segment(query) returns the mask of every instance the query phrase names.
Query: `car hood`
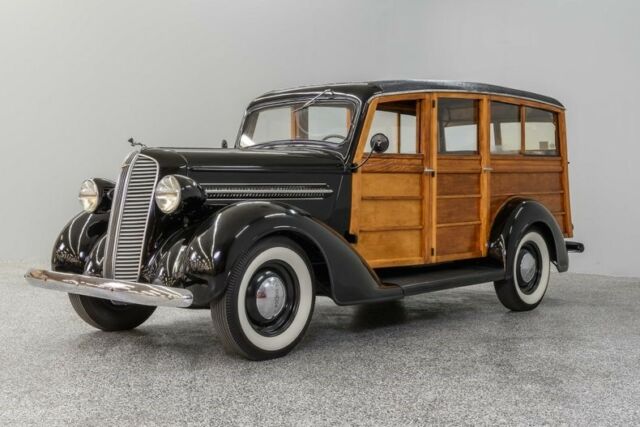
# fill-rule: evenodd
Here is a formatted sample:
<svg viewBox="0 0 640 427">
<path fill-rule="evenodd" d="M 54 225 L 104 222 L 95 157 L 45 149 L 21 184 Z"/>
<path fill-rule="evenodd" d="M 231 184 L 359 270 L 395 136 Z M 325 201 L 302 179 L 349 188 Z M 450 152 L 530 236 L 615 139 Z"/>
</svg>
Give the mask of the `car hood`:
<svg viewBox="0 0 640 427">
<path fill-rule="evenodd" d="M 161 167 L 165 166 L 172 169 L 177 168 L 185 168 L 189 171 L 241 171 L 245 170 L 258 171 L 306 171 L 317 170 L 339 172 L 344 171 L 344 163 L 339 155 L 322 150 L 308 149 L 212 149 L 161 148 L 144 149 L 142 153 L 156 159 Z"/>
</svg>

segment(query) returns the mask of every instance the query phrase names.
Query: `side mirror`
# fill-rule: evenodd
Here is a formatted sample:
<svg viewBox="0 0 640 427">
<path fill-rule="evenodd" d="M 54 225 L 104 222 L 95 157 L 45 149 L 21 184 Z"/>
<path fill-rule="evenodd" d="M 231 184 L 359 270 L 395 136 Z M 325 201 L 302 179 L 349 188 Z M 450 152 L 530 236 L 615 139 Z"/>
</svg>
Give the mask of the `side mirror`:
<svg viewBox="0 0 640 427">
<path fill-rule="evenodd" d="M 370 143 L 371 151 L 377 153 L 384 153 L 389 147 L 389 139 L 385 134 L 381 133 L 375 133 L 371 138 Z"/>
</svg>

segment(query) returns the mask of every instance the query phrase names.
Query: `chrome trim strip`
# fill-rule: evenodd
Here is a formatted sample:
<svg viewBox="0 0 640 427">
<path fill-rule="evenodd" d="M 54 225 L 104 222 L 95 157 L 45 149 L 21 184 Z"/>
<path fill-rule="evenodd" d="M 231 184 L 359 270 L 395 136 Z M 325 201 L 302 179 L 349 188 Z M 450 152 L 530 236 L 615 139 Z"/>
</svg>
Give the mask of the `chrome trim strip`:
<svg viewBox="0 0 640 427">
<path fill-rule="evenodd" d="M 309 199 L 320 200 L 328 197 L 333 194 L 333 190 L 326 184 L 320 183 L 299 184 L 283 183 L 269 183 L 265 184 L 259 183 L 244 184 L 238 183 L 229 183 L 221 184 L 205 183 L 200 185 L 205 189 L 208 200 L 267 199 L 278 199 L 282 200 L 293 199 Z"/>
<path fill-rule="evenodd" d="M 32 286 L 115 301 L 126 303 L 153 306 L 180 307 L 189 307 L 193 301 L 193 294 L 185 289 L 135 282 L 115 280 L 69 273 L 56 272 L 39 269 L 30 269 L 24 276 L 27 282 Z"/>
</svg>

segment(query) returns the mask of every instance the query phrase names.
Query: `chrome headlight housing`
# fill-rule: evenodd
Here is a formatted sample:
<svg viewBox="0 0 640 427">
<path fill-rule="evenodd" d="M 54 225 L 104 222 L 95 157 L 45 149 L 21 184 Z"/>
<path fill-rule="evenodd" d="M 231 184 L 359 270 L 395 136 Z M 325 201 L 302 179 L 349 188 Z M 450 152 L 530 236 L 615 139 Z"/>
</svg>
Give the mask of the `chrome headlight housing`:
<svg viewBox="0 0 640 427">
<path fill-rule="evenodd" d="M 96 183 L 93 179 L 89 179 L 84 181 L 81 185 L 78 196 L 78 199 L 84 211 L 88 213 L 93 213 L 98 207 L 100 203 L 101 196 L 100 191 Z"/>
<path fill-rule="evenodd" d="M 173 175 L 167 175 L 158 182 L 155 191 L 155 201 L 157 206 L 163 213 L 168 214 L 175 212 L 180 206 L 182 199 L 182 191 L 180 181 Z"/>
</svg>

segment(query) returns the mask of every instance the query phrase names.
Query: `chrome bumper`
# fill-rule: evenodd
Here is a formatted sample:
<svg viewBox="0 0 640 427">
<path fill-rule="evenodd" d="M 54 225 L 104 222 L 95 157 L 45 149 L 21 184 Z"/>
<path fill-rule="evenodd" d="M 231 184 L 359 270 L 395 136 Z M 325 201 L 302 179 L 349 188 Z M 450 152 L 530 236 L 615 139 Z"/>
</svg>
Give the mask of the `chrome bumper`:
<svg viewBox="0 0 640 427">
<path fill-rule="evenodd" d="M 126 303 L 154 306 L 181 307 L 189 307 L 193 300 L 193 294 L 186 289 L 174 288 L 158 285 L 124 281 L 76 274 L 50 271 L 39 269 L 31 269 L 24 275 L 27 282 L 33 286 L 104 299 Z"/>
</svg>

